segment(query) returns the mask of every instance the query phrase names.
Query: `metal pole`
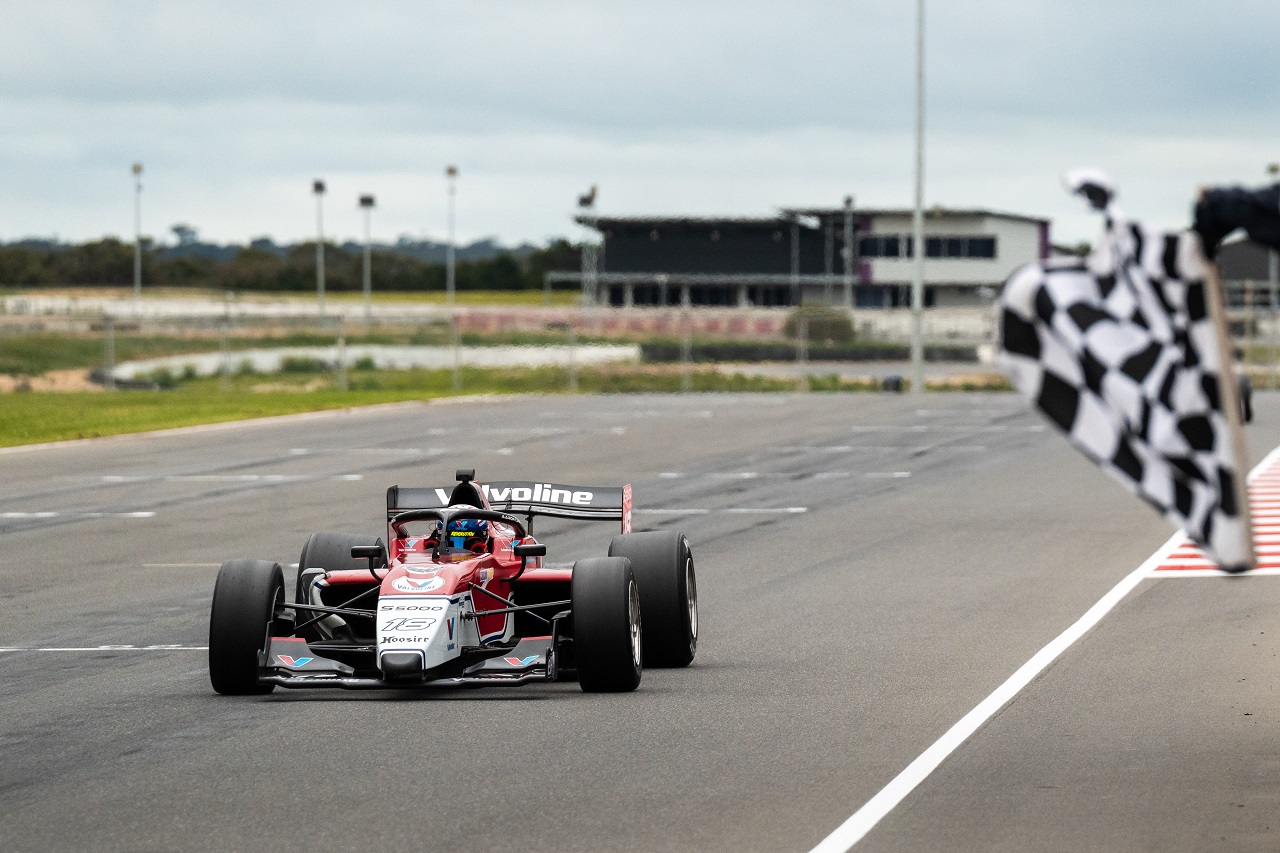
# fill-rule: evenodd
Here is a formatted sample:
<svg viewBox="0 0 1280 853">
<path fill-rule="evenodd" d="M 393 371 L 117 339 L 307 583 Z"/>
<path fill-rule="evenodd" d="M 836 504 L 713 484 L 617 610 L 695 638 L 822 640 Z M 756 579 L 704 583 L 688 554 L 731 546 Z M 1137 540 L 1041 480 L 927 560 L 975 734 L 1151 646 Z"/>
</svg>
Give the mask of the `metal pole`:
<svg viewBox="0 0 1280 853">
<path fill-rule="evenodd" d="M 832 221 L 824 216 L 824 271 L 826 278 L 824 285 L 824 305 L 829 308 L 833 305 L 833 281 L 834 227 Z"/>
<path fill-rule="evenodd" d="M 104 314 L 105 340 L 106 380 L 106 388 L 115 390 L 114 368 L 115 364 L 115 340 L 113 318 L 111 314 Z"/>
<path fill-rule="evenodd" d="M 460 339 L 456 313 L 451 310 L 450 315 L 451 345 L 453 358 L 452 375 L 452 388 L 456 391 L 461 389 L 462 385 L 460 371 Z"/>
<path fill-rule="evenodd" d="M 359 200 L 364 216 L 364 233 L 365 241 L 363 256 L 363 292 L 366 324 L 370 324 L 372 320 L 371 293 L 371 211 L 375 204 L 375 197 L 371 195 L 362 195 Z"/>
<path fill-rule="evenodd" d="M 456 286 L 455 271 L 456 262 L 455 253 L 455 209 L 456 179 L 459 171 L 455 166 L 449 165 L 445 171 L 448 183 L 447 192 L 447 233 L 446 266 L 446 283 L 447 303 L 451 310 L 455 302 L 455 290 Z"/>
<path fill-rule="evenodd" d="M 578 361 L 576 351 L 577 341 L 576 320 L 571 311 L 567 322 L 568 346 L 569 374 L 568 380 L 569 384 L 569 392 L 575 394 L 579 392 L 579 376 Z"/>
<path fill-rule="evenodd" d="M 135 241 L 134 264 L 134 298 L 136 303 L 141 298 L 141 269 L 142 265 L 141 230 L 141 199 L 142 187 L 141 178 L 143 171 L 143 166 L 139 161 L 132 164 L 132 171 L 135 181 Z"/>
<path fill-rule="evenodd" d="M 323 180 L 317 179 L 313 181 L 313 192 L 316 198 L 317 226 L 316 259 L 316 280 L 318 311 L 323 317 L 325 309 L 324 301 L 325 297 L 324 239 L 322 204 L 322 199 L 325 192 L 325 184 Z"/>
<path fill-rule="evenodd" d="M 1280 388 L 1280 342 L 1280 317 L 1277 312 L 1280 307 L 1280 300 L 1278 293 L 1280 282 L 1280 253 L 1273 249 L 1269 253 L 1269 295 L 1271 310 L 1271 338 L 1272 388 Z"/>
<path fill-rule="evenodd" d="M 598 254 L 592 231 L 596 227 L 595 206 L 597 187 L 594 183 L 586 194 L 579 196 L 578 205 L 582 212 L 580 219 L 583 226 L 583 237 L 581 247 L 581 284 L 582 288 L 581 301 L 584 308 L 589 305 L 593 305 L 598 301 L 597 286 Z M 594 311 L 591 318 L 594 331 Z"/>
<path fill-rule="evenodd" d="M 688 394 L 692 389 L 691 360 L 691 343 L 692 327 L 690 285 L 686 284 L 681 286 L 681 327 L 682 331 L 681 344 L 681 391 Z"/>
<path fill-rule="evenodd" d="M 924 157 L 924 139 L 925 5 L 924 0 L 917 0 L 916 135 L 916 146 L 913 224 L 913 252 L 911 351 L 911 394 L 922 394 L 924 389 L 922 330 L 924 291 L 924 266 L 925 248 L 923 206 Z"/>
<path fill-rule="evenodd" d="M 855 256 L 853 225 L 853 195 L 847 195 L 844 200 L 844 284 L 843 305 L 844 309 L 851 309 L 853 302 L 852 296 L 854 277 L 853 269 Z"/>
<path fill-rule="evenodd" d="M 798 219 L 793 218 L 791 225 L 791 288 L 795 302 L 796 336 L 797 334 L 796 357 L 797 362 L 802 363 L 807 362 L 807 319 L 804 314 L 803 307 L 803 296 L 799 280 L 800 268 L 799 237 L 799 224 Z"/>
<path fill-rule="evenodd" d="M 337 381 L 338 391 L 346 393 L 349 389 L 346 362 L 345 317 L 340 314 L 337 318 L 338 327 L 337 340 Z"/>
<path fill-rule="evenodd" d="M 1274 248 L 1268 251 L 1269 269 L 1269 288 L 1271 332 L 1272 389 L 1280 388 L 1280 312 L 1280 261 L 1280 255 Z M 1280 173 L 1280 163 L 1272 163 L 1266 168 L 1269 175 L 1273 182 Z"/>
<path fill-rule="evenodd" d="M 232 291 L 226 291 L 224 295 L 224 318 L 221 324 L 220 345 L 221 362 L 220 367 L 220 390 L 226 392 L 230 390 L 230 363 L 229 348 L 230 306 L 233 295 Z"/>
</svg>

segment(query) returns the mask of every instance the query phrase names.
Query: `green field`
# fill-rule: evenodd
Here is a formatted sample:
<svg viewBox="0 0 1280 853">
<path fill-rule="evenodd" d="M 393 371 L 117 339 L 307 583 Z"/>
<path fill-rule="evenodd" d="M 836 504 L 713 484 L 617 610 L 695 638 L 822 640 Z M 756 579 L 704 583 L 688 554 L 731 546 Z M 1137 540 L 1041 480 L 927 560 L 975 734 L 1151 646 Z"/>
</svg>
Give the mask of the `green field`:
<svg viewBox="0 0 1280 853">
<path fill-rule="evenodd" d="M 173 390 L 51 393 L 30 392 L 5 394 L 0 400 L 0 447 L 103 436 L 279 415 L 473 394 L 568 393 L 571 378 L 566 368 L 484 370 L 464 368 L 460 373 L 460 389 L 454 390 L 452 371 L 349 371 L 347 391 L 336 390 L 333 373 L 298 372 L 273 376 L 236 376 L 224 385 L 219 379 L 186 380 Z M 582 369 L 577 377 L 579 393 L 679 392 L 683 388 L 679 373 L 638 370 L 614 371 Z M 689 374 L 689 389 L 697 391 L 795 391 L 796 382 L 717 373 L 706 369 Z"/>
</svg>

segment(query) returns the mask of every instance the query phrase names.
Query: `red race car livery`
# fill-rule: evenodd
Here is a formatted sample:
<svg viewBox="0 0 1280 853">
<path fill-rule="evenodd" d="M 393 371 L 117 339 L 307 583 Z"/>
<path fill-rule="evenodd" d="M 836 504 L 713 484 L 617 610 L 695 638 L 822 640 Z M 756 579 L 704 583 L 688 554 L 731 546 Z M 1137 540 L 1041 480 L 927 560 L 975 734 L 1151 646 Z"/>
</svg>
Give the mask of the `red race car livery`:
<svg viewBox="0 0 1280 853">
<path fill-rule="evenodd" d="M 239 560 L 223 563 L 215 586 L 210 621 L 209 666 L 213 689 L 224 694 L 266 693 L 277 687 L 428 688 L 576 680 L 585 691 L 628 691 L 638 687 L 644 666 L 688 666 L 696 652 L 698 625 L 696 583 L 692 553 L 685 535 L 677 531 L 631 532 L 631 487 L 596 487 L 537 482 L 476 483 L 473 470 L 463 469 L 452 488 L 389 488 L 387 495 L 387 538 L 325 532 L 312 534 L 302 551 L 292 603 L 286 601 L 282 567 L 269 561 Z M 535 517 L 621 521 L 621 533 L 612 539 L 606 556 L 579 560 L 564 569 L 542 565 L 548 547 L 532 536 Z"/>
</svg>

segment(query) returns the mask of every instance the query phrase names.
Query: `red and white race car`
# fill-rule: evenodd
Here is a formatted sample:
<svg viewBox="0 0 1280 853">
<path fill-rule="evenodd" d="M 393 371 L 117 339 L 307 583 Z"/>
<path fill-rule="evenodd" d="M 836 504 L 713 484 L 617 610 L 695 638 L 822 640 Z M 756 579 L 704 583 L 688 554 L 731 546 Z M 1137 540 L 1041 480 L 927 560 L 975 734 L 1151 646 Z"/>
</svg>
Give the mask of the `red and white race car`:
<svg viewBox="0 0 1280 853">
<path fill-rule="evenodd" d="M 631 532 L 631 489 L 528 482 L 475 483 L 473 470 L 459 470 L 452 488 L 389 488 L 387 496 L 387 539 L 337 533 L 313 533 L 302 550 L 293 603 L 287 602 L 281 565 L 269 561 L 237 560 L 222 564 L 214 590 L 210 623 L 209 668 L 213 688 L 220 694 L 265 694 L 276 687 L 417 688 L 518 684 L 576 679 L 584 691 L 631 691 L 639 685 L 643 666 L 686 666 L 696 653 L 698 621 L 694 564 L 688 541 L 680 531 Z M 604 557 L 577 560 L 570 568 L 543 567 L 547 547 L 531 535 L 537 516 L 622 522 Z"/>
</svg>

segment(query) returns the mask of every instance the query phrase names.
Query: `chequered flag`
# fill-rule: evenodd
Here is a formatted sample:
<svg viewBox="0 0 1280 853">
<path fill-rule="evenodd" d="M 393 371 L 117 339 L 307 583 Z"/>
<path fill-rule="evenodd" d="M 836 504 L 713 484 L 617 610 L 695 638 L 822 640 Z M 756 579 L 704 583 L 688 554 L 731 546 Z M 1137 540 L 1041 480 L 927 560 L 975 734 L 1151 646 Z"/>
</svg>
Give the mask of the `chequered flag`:
<svg viewBox="0 0 1280 853">
<path fill-rule="evenodd" d="M 1218 341 L 1206 300 L 1206 261 L 1196 232 L 1158 233 L 1128 222 L 1110 206 L 1102 238 L 1086 262 L 1069 266 L 1033 265 L 1015 271 L 1001 292 L 1001 358 L 1015 385 L 1088 456 L 1134 493 L 1151 503 L 1201 547 L 1209 558 L 1228 571 L 1242 571 L 1250 565 L 1252 552 L 1247 515 L 1238 504 L 1237 479 L 1243 476 L 1240 460 L 1236 460 L 1220 393 L 1223 372 Z"/>
</svg>

